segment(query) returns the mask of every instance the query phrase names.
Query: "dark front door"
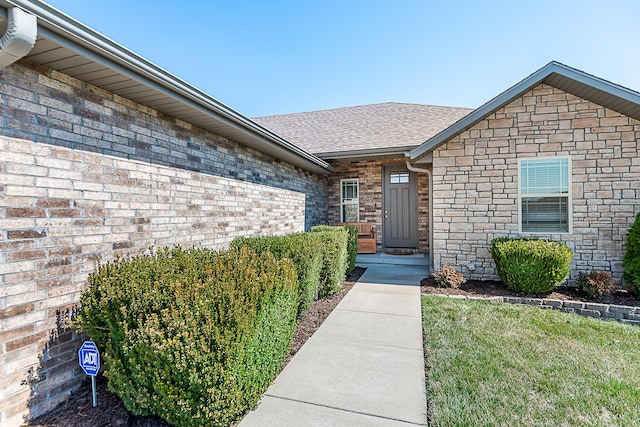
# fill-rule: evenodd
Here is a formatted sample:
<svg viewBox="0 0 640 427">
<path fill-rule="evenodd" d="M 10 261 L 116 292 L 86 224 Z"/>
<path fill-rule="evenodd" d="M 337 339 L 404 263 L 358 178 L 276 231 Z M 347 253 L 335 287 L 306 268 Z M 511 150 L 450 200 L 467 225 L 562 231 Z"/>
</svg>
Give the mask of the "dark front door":
<svg viewBox="0 0 640 427">
<path fill-rule="evenodd" d="M 388 248 L 418 248 L 418 240 L 417 175 L 409 170 L 402 164 L 385 165 L 384 172 L 384 218 L 383 223 L 384 231 L 384 246 Z"/>
</svg>

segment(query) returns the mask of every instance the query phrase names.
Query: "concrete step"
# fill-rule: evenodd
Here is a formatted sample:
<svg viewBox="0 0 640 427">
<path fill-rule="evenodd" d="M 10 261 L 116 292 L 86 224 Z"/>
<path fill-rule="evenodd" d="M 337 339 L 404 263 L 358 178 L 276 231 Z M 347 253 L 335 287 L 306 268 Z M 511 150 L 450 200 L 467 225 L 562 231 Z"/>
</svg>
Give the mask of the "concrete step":
<svg viewBox="0 0 640 427">
<path fill-rule="evenodd" d="M 399 255 L 390 255 L 383 252 L 381 252 L 374 254 L 358 254 L 356 260 L 356 265 L 366 267 L 366 266 L 383 264 L 392 265 L 429 266 L 429 258 L 427 254 Z"/>
</svg>

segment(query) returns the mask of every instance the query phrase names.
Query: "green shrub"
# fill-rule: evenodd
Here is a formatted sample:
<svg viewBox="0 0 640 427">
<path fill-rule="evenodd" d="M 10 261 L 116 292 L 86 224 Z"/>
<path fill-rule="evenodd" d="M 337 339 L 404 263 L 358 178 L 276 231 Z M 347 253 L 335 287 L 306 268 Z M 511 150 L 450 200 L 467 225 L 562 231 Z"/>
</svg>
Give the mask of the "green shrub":
<svg viewBox="0 0 640 427">
<path fill-rule="evenodd" d="M 109 388 L 119 395 L 127 408 L 135 414 L 155 414 L 175 425 L 227 426 L 255 405 L 281 367 L 286 356 L 293 336 L 297 302 L 296 273 L 291 260 L 278 261 L 268 253 L 258 256 L 247 248 L 222 252 L 200 249 L 165 248 L 152 255 L 122 259 L 99 266 L 89 279 L 89 287 L 81 298 L 81 306 L 76 325 L 94 340 L 102 352 Z"/>
<path fill-rule="evenodd" d="M 626 251 L 623 260 L 624 281 L 628 288 L 634 293 L 640 296 L 640 211 L 636 217 L 634 223 L 630 229 L 626 241 Z"/>
<path fill-rule="evenodd" d="M 566 244 L 559 242 L 535 239 L 517 238 L 497 238 L 492 240 L 490 251 L 496 265 L 498 275 L 508 288 L 514 291 L 536 294 L 549 292 L 568 278 L 570 270 L 569 265 L 573 255 L 572 251 Z"/>
<path fill-rule="evenodd" d="M 313 301 L 317 300 L 320 280 L 320 273 L 322 265 L 322 254 L 320 236 L 314 233 L 297 233 L 284 236 L 273 236 L 238 238 L 231 243 L 231 247 L 238 248 L 247 246 L 260 255 L 268 251 L 278 259 L 288 258 L 292 260 L 296 268 L 298 279 L 298 290 L 299 294 L 298 317 L 302 317 Z"/>
<path fill-rule="evenodd" d="M 336 226 L 320 225 L 312 228 L 312 232 L 324 231 L 328 231 L 330 232 L 338 230 L 343 230 L 347 231 L 348 235 L 347 250 L 347 264 L 345 272 L 345 276 L 351 273 L 355 267 L 356 260 L 357 256 L 358 244 L 358 228 L 354 226 Z"/>
<path fill-rule="evenodd" d="M 436 271 L 432 274 L 438 286 L 444 288 L 452 287 L 457 288 L 466 282 L 464 276 L 459 272 L 458 272 L 453 264 L 444 264 L 440 269 Z"/>
<path fill-rule="evenodd" d="M 590 298 L 597 298 L 597 299 L 609 297 L 615 286 L 614 280 L 608 272 L 593 270 L 588 274 L 580 272 L 576 281 L 580 291 Z"/>
<path fill-rule="evenodd" d="M 316 226 L 312 228 L 312 233 L 317 233 L 320 237 L 322 243 L 321 247 L 322 251 L 322 265 L 320 279 L 319 297 L 325 298 L 334 294 L 340 290 L 344 281 L 348 263 L 348 255 L 347 251 L 348 245 L 348 233 L 344 227 Z"/>
<path fill-rule="evenodd" d="M 346 273 L 347 275 L 351 273 L 355 267 L 356 260 L 357 256 L 358 244 L 358 228 L 354 226 L 344 226 L 349 235 L 348 240 L 347 253 L 348 251 L 348 264 Z"/>
</svg>

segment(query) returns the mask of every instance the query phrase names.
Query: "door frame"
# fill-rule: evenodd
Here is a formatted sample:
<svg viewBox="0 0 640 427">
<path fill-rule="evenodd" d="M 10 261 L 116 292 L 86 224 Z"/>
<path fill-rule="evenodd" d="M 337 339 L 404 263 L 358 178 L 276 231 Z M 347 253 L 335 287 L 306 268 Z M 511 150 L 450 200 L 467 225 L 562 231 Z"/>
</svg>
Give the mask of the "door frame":
<svg viewBox="0 0 640 427">
<path fill-rule="evenodd" d="M 383 248 L 398 246 L 388 245 L 387 227 L 388 219 L 389 201 L 387 195 L 390 183 L 388 181 L 388 172 L 394 171 L 405 172 L 409 174 L 410 180 L 410 185 L 411 197 L 413 198 L 415 211 L 412 219 L 414 233 L 411 244 L 408 248 L 419 250 L 419 219 L 418 198 L 419 194 L 418 183 L 418 174 L 414 171 L 409 170 L 405 163 L 390 163 L 382 165 L 382 205 L 383 209 L 382 216 L 382 242 Z"/>
</svg>

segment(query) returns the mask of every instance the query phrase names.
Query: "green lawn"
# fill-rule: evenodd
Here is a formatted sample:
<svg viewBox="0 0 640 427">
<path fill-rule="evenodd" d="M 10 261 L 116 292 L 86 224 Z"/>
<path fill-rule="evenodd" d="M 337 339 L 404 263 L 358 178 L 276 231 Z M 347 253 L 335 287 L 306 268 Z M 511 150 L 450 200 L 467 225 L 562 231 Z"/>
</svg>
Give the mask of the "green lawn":
<svg viewBox="0 0 640 427">
<path fill-rule="evenodd" d="M 423 296 L 422 303 L 425 355 L 427 374 L 430 426 L 640 426 L 640 327 L 632 326 L 530 307 L 479 301 L 463 301 L 434 296 Z"/>
</svg>

